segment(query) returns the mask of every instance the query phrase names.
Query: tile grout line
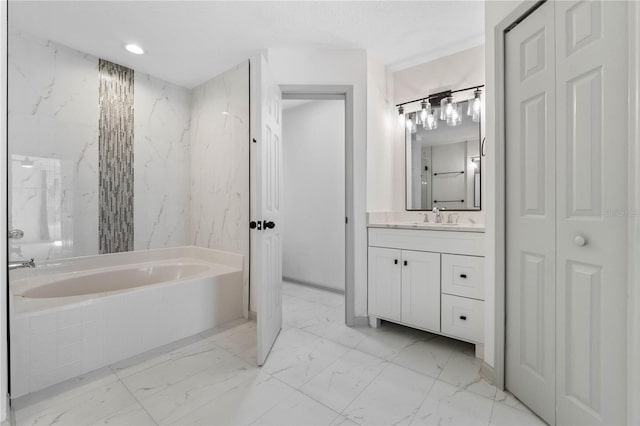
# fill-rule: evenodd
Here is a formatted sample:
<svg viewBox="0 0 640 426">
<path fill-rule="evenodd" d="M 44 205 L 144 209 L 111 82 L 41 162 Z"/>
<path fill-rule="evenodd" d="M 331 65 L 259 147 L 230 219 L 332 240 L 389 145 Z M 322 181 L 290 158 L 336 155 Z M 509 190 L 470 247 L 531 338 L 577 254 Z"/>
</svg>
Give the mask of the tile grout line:
<svg viewBox="0 0 640 426">
<path fill-rule="evenodd" d="M 131 396 L 136 402 L 156 425 L 159 425 L 159 423 L 155 418 L 139 400 L 120 378 L 116 375 L 118 381 Z"/>
</svg>

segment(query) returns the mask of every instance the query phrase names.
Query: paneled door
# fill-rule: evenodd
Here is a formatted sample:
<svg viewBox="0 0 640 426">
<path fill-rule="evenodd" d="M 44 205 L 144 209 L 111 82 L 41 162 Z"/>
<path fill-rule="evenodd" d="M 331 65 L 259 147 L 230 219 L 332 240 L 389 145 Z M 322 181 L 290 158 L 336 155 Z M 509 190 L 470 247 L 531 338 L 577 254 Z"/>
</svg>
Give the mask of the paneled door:
<svg viewBox="0 0 640 426">
<path fill-rule="evenodd" d="M 555 158 L 555 69 L 554 2 L 546 2 L 507 34 L 505 39 L 506 127 L 506 260 L 506 346 L 505 385 L 510 391 L 550 424 L 555 423 L 555 319 L 556 309 L 555 286 L 556 275 L 555 224 L 556 213 L 555 202 L 556 173 Z"/>
<path fill-rule="evenodd" d="M 401 321 L 401 271 L 402 251 L 397 249 L 384 248 L 378 247 L 369 247 L 368 254 L 368 309 L 371 314 L 381 318 L 396 321 Z"/>
<path fill-rule="evenodd" d="M 402 262 L 401 321 L 419 328 L 436 332 L 440 332 L 440 253 L 402 250 Z"/>
<path fill-rule="evenodd" d="M 545 3 L 510 31 L 505 37 L 506 75 L 507 303 L 506 387 L 550 424 L 625 424 L 627 409 L 626 367 L 626 341 L 627 223 L 624 213 L 627 208 L 627 48 L 627 2 L 564 1 Z"/>
<path fill-rule="evenodd" d="M 556 280 L 557 328 L 557 424 L 625 424 L 627 408 L 626 376 L 627 268 L 627 219 L 623 213 L 627 207 L 627 140 L 628 92 L 627 3 L 615 1 L 555 1 L 556 29 L 557 143 L 557 259 Z"/>
<path fill-rule="evenodd" d="M 264 57 L 260 56 L 259 60 L 253 61 L 251 67 L 258 67 L 255 71 L 257 87 L 252 90 L 252 96 L 256 96 L 256 131 L 254 149 L 254 194 L 252 217 L 252 243 L 253 269 L 251 275 L 251 284 L 257 291 L 257 365 L 263 365 L 282 327 L 282 269 L 281 212 L 280 191 L 282 180 L 282 156 L 281 91 L 269 71 L 268 65 Z"/>
</svg>

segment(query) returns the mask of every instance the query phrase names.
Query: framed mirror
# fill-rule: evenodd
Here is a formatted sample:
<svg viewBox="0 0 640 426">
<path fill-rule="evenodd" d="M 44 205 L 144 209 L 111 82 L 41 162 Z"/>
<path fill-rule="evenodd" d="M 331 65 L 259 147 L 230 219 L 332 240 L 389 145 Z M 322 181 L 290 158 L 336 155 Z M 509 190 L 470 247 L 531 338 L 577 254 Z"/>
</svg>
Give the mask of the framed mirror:
<svg viewBox="0 0 640 426">
<path fill-rule="evenodd" d="M 435 207 L 441 209 L 462 211 L 471 210 L 481 210 L 481 123 L 479 114 L 475 117 L 466 113 L 471 113 L 470 104 L 474 102 L 472 99 L 453 103 L 455 119 L 447 118 L 440 111 L 446 107 L 432 108 L 428 117 L 422 110 L 406 113 L 405 139 L 406 145 L 406 210 L 431 210 Z"/>
</svg>

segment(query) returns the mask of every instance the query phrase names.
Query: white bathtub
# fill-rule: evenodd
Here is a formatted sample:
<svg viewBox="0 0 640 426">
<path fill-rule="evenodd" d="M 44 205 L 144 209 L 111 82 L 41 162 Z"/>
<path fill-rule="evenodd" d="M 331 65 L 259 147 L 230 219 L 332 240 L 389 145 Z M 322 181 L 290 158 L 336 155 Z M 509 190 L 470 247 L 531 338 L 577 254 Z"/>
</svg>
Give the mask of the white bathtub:
<svg viewBox="0 0 640 426">
<path fill-rule="evenodd" d="M 243 276 L 241 255 L 194 247 L 181 247 L 76 258 L 43 264 L 34 269 L 15 270 L 10 273 L 10 308 L 11 376 L 12 398 L 24 395 L 166 344 L 242 317 Z"/>
</svg>

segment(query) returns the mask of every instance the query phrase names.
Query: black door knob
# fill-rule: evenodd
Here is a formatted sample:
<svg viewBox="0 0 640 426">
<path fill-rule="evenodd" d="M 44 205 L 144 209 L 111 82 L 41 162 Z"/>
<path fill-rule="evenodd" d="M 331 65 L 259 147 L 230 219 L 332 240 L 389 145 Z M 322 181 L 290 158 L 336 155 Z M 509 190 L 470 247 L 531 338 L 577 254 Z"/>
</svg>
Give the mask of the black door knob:
<svg viewBox="0 0 640 426">
<path fill-rule="evenodd" d="M 250 224 L 250 229 L 255 229 L 257 228 L 257 224 L 256 221 L 251 221 Z"/>
<path fill-rule="evenodd" d="M 264 228 L 269 229 L 273 229 L 275 227 L 275 223 L 272 221 L 265 221 L 264 224 Z"/>
</svg>

